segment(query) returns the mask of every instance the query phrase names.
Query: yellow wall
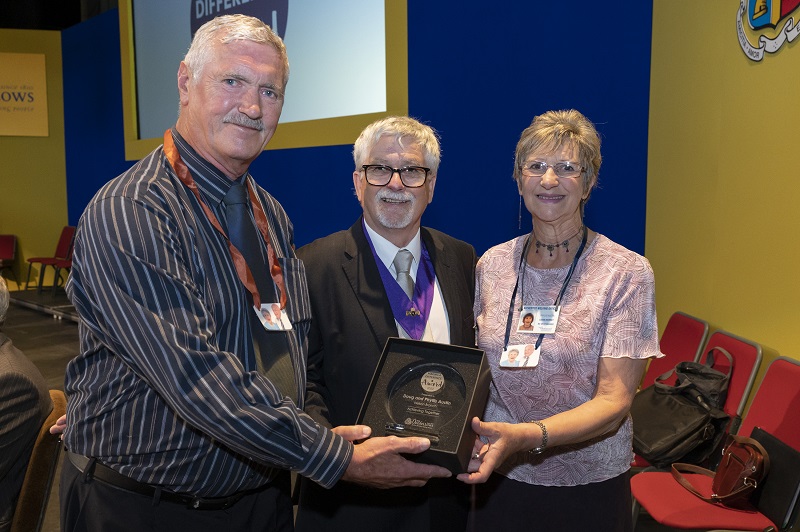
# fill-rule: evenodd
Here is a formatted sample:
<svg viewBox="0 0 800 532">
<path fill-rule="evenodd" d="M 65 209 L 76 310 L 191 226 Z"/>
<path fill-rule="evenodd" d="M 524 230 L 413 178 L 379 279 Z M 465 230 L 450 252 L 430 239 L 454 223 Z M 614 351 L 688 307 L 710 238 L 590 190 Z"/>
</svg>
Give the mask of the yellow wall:
<svg viewBox="0 0 800 532">
<path fill-rule="evenodd" d="M 756 63 L 747 58 L 739 45 L 735 23 L 739 0 L 704 2 L 693 0 L 654 0 L 649 141 L 646 253 L 655 270 L 659 322 L 663 328 L 671 312 L 679 309 L 707 320 L 713 325 L 758 342 L 765 348 L 763 368 L 777 354 L 800 359 L 800 174 L 797 155 L 800 151 L 800 38 Z"/>
<path fill-rule="evenodd" d="M 12 30 L 0 29 L 0 52 L 39 53 L 46 54 L 47 93 L 49 132 L 49 137 L 28 137 L 0 136 L 0 234 L 17 234 L 18 242 L 16 274 L 22 281 L 27 271 L 25 257 L 52 256 L 62 227 L 67 224 L 66 176 L 63 107 L 61 41 L 61 33 L 56 31 Z M 10 290 L 15 288 L 13 281 L 8 279 Z M 31 278 L 38 274 L 38 269 L 34 269 Z M 51 267 L 48 278 L 53 279 Z"/>
</svg>

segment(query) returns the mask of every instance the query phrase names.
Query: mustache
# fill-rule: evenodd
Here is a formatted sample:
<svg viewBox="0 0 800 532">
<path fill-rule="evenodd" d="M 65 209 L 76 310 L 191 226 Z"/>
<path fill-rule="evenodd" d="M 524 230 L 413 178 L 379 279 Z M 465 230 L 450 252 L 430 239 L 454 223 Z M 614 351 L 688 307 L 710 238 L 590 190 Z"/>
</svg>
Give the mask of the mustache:
<svg viewBox="0 0 800 532">
<path fill-rule="evenodd" d="M 232 113 L 224 118 L 223 121 L 225 123 L 231 123 L 237 125 L 254 129 L 261 132 L 264 128 L 264 123 L 260 120 L 253 120 L 246 116 L 239 113 Z"/>
<path fill-rule="evenodd" d="M 378 192 L 376 196 L 378 200 L 388 199 L 398 201 L 414 201 L 414 195 L 407 191 L 398 192 L 385 189 L 383 189 Z"/>
</svg>

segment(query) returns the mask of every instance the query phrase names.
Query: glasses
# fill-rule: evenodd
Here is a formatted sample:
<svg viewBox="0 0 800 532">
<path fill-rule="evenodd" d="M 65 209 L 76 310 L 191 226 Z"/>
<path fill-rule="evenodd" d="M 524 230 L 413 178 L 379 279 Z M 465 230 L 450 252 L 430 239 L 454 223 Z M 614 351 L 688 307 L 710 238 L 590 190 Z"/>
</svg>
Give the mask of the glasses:
<svg viewBox="0 0 800 532">
<path fill-rule="evenodd" d="M 577 178 L 581 173 L 583 168 L 579 165 L 571 162 L 560 162 L 551 165 L 543 161 L 533 161 L 524 164 L 521 169 L 522 175 L 529 177 L 538 177 L 542 176 L 546 173 L 548 168 L 552 168 L 557 177 L 562 178 Z"/>
<path fill-rule="evenodd" d="M 395 172 L 398 173 L 402 182 L 405 187 L 412 188 L 421 187 L 425 182 L 430 171 L 429 168 L 417 166 L 409 166 L 401 168 L 394 168 L 384 165 L 362 165 L 368 183 L 377 186 L 386 186 L 391 180 Z"/>
</svg>

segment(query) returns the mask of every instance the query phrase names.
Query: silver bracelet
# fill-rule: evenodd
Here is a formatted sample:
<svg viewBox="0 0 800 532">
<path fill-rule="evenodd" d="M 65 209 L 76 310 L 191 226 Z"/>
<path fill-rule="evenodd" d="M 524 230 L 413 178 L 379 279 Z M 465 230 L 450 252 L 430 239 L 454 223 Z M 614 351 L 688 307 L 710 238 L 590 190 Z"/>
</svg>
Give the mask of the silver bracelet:
<svg viewBox="0 0 800 532">
<path fill-rule="evenodd" d="M 548 433 L 546 428 L 544 424 L 540 421 L 532 421 L 529 423 L 534 423 L 541 429 L 542 435 L 542 440 L 539 446 L 528 451 L 531 454 L 540 454 L 546 449 L 548 441 Z"/>
</svg>

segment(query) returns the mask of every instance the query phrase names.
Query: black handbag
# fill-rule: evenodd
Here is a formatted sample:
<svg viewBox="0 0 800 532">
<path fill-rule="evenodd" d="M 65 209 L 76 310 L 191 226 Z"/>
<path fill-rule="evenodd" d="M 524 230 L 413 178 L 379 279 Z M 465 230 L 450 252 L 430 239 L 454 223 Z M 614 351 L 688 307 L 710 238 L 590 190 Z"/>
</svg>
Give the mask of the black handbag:
<svg viewBox="0 0 800 532">
<path fill-rule="evenodd" d="M 727 394 L 728 385 L 733 367 L 733 358 L 724 348 L 714 347 L 707 353 L 705 362 L 681 362 L 672 370 L 658 377 L 653 385 L 640 391 L 634 398 L 631 409 L 633 424 L 633 450 L 656 467 L 667 468 L 675 461 L 693 464 L 704 464 L 720 445 L 731 418 L 722 410 Z M 722 373 L 712 367 L 715 355 L 726 356 L 729 362 L 728 373 Z M 674 372 L 677 376 L 675 386 L 664 383 Z"/>
</svg>

